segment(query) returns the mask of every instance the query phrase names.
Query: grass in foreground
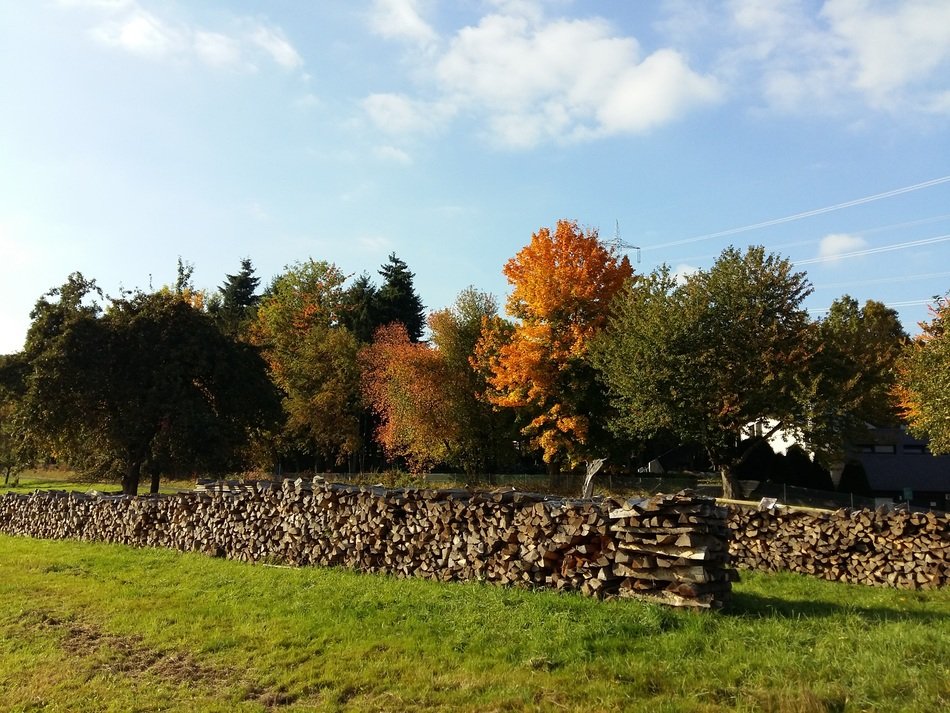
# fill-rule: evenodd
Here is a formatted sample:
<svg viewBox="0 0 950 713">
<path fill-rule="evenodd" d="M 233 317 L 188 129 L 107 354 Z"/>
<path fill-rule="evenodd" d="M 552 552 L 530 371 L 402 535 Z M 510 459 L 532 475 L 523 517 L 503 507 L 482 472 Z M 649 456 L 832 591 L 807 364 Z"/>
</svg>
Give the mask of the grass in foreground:
<svg viewBox="0 0 950 713">
<path fill-rule="evenodd" d="M 836 584 L 789 575 L 743 574 L 730 611 L 705 615 L 628 602 L 600 602 L 572 595 L 398 579 L 330 569 L 292 569 L 250 565 L 167 551 L 0 536 L 0 711 L 150 711 L 471 710 L 779 711 L 946 710 L 950 704 L 950 591 L 911 593 Z"/>
</svg>

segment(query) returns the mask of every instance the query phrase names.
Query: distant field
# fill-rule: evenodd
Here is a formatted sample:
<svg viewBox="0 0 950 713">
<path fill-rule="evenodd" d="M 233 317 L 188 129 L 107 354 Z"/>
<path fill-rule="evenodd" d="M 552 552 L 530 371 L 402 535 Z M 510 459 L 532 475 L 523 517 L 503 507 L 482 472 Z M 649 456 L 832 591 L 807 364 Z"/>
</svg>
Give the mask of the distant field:
<svg viewBox="0 0 950 713">
<path fill-rule="evenodd" d="M 704 615 L 630 602 L 600 602 L 572 595 L 398 579 L 330 569 L 294 569 L 245 564 L 167 551 L 84 543 L 50 542 L 0 536 L 0 711 L 295 711 L 376 710 L 549 711 L 933 711 L 950 709 L 950 591 L 906 592 L 841 585 L 789 575 L 744 574 L 729 611 Z"/>
<path fill-rule="evenodd" d="M 97 490 L 101 492 L 121 492 L 121 484 L 115 481 L 109 482 L 80 479 L 75 472 L 66 470 L 48 469 L 30 469 L 19 474 L 19 481 L 17 485 L 4 486 L 0 478 L 0 493 L 7 492 L 15 492 L 28 493 L 37 490 L 77 490 L 82 491 Z M 182 490 L 190 490 L 194 488 L 194 481 L 188 480 L 167 480 L 163 479 L 160 484 L 160 492 L 167 493 L 173 493 Z M 141 495 L 149 491 L 149 482 L 141 481 L 139 491 Z"/>
<path fill-rule="evenodd" d="M 566 474 L 561 476 L 553 489 L 548 475 L 515 475 L 493 476 L 492 481 L 480 480 L 470 483 L 462 474 L 434 474 L 415 476 L 403 473 L 382 472 L 357 474 L 330 474 L 325 476 L 331 480 L 369 484 L 382 483 L 389 487 L 458 487 L 469 485 L 475 488 L 489 489 L 500 485 L 513 486 L 521 490 L 553 492 L 566 495 L 579 496 L 582 490 L 584 474 Z M 35 469 L 21 472 L 17 486 L 3 486 L 0 481 L 0 493 L 8 491 L 28 493 L 37 490 L 97 490 L 103 492 L 121 492 L 119 481 L 105 482 L 80 478 L 74 471 L 53 469 Z M 624 497 L 662 492 L 673 492 L 696 485 L 696 478 L 676 477 L 658 478 L 605 477 L 595 480 L 596 494 Z M 194 489 L 194 480 L 169 480 L 162 478 L 160 492 L 170 493 Z M 139 488 L 140 495 L 148 492 L 150 483 L 143 479 Z"/>
</svg>

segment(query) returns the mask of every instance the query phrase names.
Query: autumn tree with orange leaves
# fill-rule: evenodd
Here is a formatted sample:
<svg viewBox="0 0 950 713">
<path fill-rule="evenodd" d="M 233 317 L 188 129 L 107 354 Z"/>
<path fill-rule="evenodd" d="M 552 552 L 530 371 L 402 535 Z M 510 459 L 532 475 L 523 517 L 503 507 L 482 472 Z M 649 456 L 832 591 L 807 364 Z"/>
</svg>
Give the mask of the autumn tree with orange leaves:
<svg viewBox="0 0 950 713">
<path fill-rule="evenodd" d="M 496 302 L 492 296 L 470 287 L 462 291 L 453 306 L 433 313 L 429 319 L 431 343 L 412 343 L 407 329 L 399 322 L 379 329 L 373 343 L 362 350 L 360 356 L 364 398 L 378 416 L 380 423 L 376 436 L 389 458 L 402 457 L 413 471 L 423 471 L 440 464 L 461 469 L 470 477 L 488 475 L 513 458 L 512 439 L 509 414 L 498 412 L 479 398 L 485 387 L 485 377 L 472 363 L 472 357 L 484 326 L 496 317 Z"/>
<path fill-rule="evenodd" d="M 947 328 L 950 317 L 950 292 L 935 302 L 931 308 L 932 320 L 920 323 L 922 332 L 909 346 L 901 366 L 899 384 L 895 391 L 903 416 L 907 421 L 912 434 L 920 438 L 929 438 L 929 448 L 934 453 L 950 453 L 950 335 Z"/>
<path fill-rule="evenodd" d="M 595 432 L 601 427 L 594 419 L 608 408 L 587 358 L 590 341 L 606 324 L 611 300 L 631 278 L 633 273 L 629 260 L 601 242 L 595 229 L 582 230 L 575 221 L 560 220 L 553 231 L 544 227 L 532 236 L 531 242 L 506 263 L 503 271 L 513 288 L 506 305 L 508 314 L 517 321 L 503 344 L 498 339 L 506 330 L 489 331 L 479 349 L 488 371 L 486 399 L 497 406 L 523 410 L 529 420 L 523 430 L 554 472 L 562 465 L 573 466 L 591 454 Z"/>
<path fill-rule="evenodd" d="M 375 436 L 389 459 L 404 458 L 412 472 L 425 472 L 436 464 L 448 460 L 457 434 L 445 386 L 451 376 L 440 354 L 425 344 L 411 342 L 405 325 L 396 322 L 377 329 L 374 342 L 360 351 L 363 397 L 381 420 Z"/>
</svg>

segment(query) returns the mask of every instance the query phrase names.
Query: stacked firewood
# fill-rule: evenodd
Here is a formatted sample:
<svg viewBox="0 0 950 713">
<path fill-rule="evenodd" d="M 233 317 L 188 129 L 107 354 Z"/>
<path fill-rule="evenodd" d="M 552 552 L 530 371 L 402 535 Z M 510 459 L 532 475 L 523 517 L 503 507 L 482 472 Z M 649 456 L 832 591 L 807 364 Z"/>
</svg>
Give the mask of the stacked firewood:
<svg viewBox="0 0 950 713">
<path fill-rule="evenodd" d="M 781 508 L 761 511 L 733 505 L 728 523 L 732 533 L 730 550 L 737 565 L 745 568 L 771 571 L 788 570 L 837 581 L 912 589 L 934 588 L 950 584 L 950 514 L 872 511 L 866 510 L 825 512 L 788 510 Z"/>
<path fill-rule="evenodd" d="M 593 596 L 632 596 L 679 606 L 718 608 L 728 599 L 733 572 L 728 565 L 725 512 L 710 500 L 684 493 L 622 503 L 603 499 L 574 500 L 514 491 L 476 492 L 461 489 L 393 489 L 301 481 L 202 483 L 196 492 L 166 496 L 127 497 L 53 493 L 0 497 L 0 531 L 46 538 L 73 538 L 194 551 L 246 561 L 277 561 L 297 565 L 337 565 L 363 571 L 450 581 L 476 580 L 508 585 L 574 590 Z"/>
<path fill-rule="evenodd" d="M 625 507 L 610 511 L 609 516 L 615 523 L 610 527 L 618 547 L 614 560 L 614 574 L 625 577 L 620 584 L 620 595 L 649 599 L 679 606 L 718 608 L 729 596 L 732 581 L 737 579 L 736 572 L 729 567 L 727 510 L 706 499 L 675 496 L 658 496 L 642 501 L 629 501 Z"/>
</svg>

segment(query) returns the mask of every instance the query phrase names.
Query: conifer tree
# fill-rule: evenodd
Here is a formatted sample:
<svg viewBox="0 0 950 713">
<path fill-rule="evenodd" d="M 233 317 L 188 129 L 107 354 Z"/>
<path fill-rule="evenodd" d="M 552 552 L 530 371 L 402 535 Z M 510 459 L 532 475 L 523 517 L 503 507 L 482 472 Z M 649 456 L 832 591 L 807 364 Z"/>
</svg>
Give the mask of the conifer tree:
<svg viewBox="0 0 950 713">
<path fill-rule="evenodd" d="M 357 338 L 362 343 L 372 342 L 375 331 L 381 324 L 379 317 L 378 300 L 378 289 L 373 283 L 370 275 L 365 272 L 358 277 L 353 282 L 343 293 L 341 311 L 341 321 Z"/>
<path fill-rule="evenodd" d="M 392 253 L 385 264 L 380 267 L 379 274 L 385 280 L 377 295 L 377 302 L 379 324 L 384 325 L 399 321 L 405 326 L 411 342 L 419 342 L 425 325 L 424 306 L 413 285 L 414 274 L 408 268 L 407 264 Z"/>
<path fill-rule="evenodd" d="M 250 258 L 243 258 L 241 262 L 241 270 L 236 274 L 228 274 L 225 281 L 219 289 L 221 298 L 220 302 L 213 311 L 219 325 L 225 333 L 235 336 L 242 332 L 244 327 L 253 317 L 254 311 L 261 298 L 256 292 L 261 279 L 254 275 L 255 271 Z"/>
</svg>

